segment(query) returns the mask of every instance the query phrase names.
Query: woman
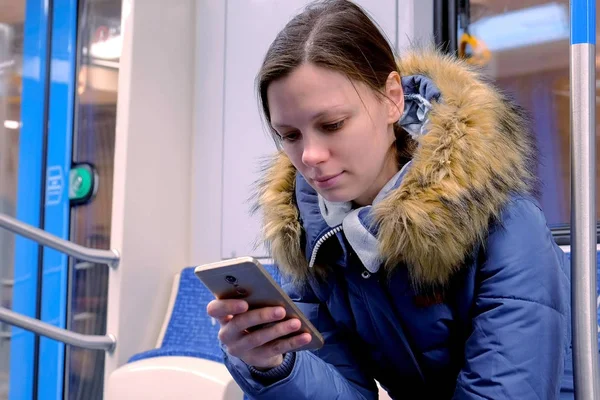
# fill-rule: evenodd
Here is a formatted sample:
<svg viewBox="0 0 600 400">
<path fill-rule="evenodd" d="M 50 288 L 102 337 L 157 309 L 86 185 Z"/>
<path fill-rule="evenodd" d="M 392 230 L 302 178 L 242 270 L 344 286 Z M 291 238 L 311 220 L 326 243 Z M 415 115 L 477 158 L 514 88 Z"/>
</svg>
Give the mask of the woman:
<svg viewBox="0 0 600 400">
<path fill-rule="evenodd" d="M 314 3 L 288 23 L 269 48 L 257 80 L 264 117 L 282 151 L 274 159 L 261 185 L 259 203 L 264 215 L 264 235 L 279 268 L 288 281 L 283 287 L 325 338 L 325 346 L 316 352 L 294 351 L 311 341 L 309 333 L 298 334 L 299 320 L 284 320 L 284 309 L 277 307 L 249 310 L 244 300 L 214 300 L 208 307 L 209 314 L 219 320 L 228 369 L 245 392 L 254 399 L 375 399 L 378 381 L 393 398 L 478 399 L 557 399 L 568 338 L 568 282 L 565 256 L 555 244 L 539 205 L 533 197 L 535 160 L 534 147 L 523 112 L 461 62 L 430 51 L 412 52 L 397 60 L 383 35 L 359 7 L 348 1 L 334 0 Z"/>
</svg>

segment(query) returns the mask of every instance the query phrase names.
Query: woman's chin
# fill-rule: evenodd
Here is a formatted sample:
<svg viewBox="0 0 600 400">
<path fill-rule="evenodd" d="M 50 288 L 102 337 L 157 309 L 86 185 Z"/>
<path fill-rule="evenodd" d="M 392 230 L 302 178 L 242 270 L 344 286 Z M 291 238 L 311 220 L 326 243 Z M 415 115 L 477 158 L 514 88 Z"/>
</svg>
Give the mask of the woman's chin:
<svg viewBox="0 0 600 400">
<path fill-rule="evenodd" d="M 315 189 L 319 195 L 329 202 L 338 203 L 354 201 L 354 197 L 351 195 L 342 191 L 330 190 L 323 190 Z"/>
</svg>

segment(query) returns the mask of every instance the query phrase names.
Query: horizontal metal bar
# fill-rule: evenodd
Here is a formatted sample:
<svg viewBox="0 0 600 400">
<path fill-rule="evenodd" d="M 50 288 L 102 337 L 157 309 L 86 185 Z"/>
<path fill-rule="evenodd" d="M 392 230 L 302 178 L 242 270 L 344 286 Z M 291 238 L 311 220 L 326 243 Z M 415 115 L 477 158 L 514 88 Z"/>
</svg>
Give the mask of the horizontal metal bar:
<svg viewBox="0 0 600 400">
<path fill-rule="evenodd" d="M 0 280 L 0 285 L 6 287 L 14 287 L 14 283 L 15 283 L 14 279 L 4 279 Z"/>
<path fill-rule="evenodd" d="M 4 307 L 0 307 L 0 321 L 4 322 L 10 325 L 16 326 L 39 335 L 47 337 L 76 347 L 93 350 L 103 350 L 111 352 L 116 345 L 116 338 L 112 335 L 88 335 L 72 332 L 26 316 L 16 313 Z"/>
<path fill-rule="evenodd" d="M 564 224 L 560 226 L 556 226 L 551 228 L 551 232 L 555 241 L 559 245 L 571 245 L 572 233 L 572 227 L 568 224 Z M 597 224 L 596 229 L 596 242 L 600 244 L 600 224 Z"/>
<path fill-rule="evenodd" d="M 104 250 L 88 248 L 57 237 L 42 230 L 24 223 L 5 214 L 0 213 L 0 227 L 16 234 L 32 240 L 42 245 L 55 249 L 80 260 L 98 263 L 107 264 L 113 267 L 118 266 L 120 257 L 118 251 L 114 250 Z"/>
</svg>

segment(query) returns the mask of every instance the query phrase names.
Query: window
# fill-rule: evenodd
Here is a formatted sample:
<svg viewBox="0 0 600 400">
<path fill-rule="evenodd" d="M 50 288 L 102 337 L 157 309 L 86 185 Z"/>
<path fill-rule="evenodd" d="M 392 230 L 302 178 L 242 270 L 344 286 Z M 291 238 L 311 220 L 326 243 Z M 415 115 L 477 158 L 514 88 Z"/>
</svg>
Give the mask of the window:
<svg viewBox="0 0 600 400">
<path fill-rule="evenodd" d="M 541 182 L 539 199 L 550 227 L 557 232 L 567 233 L 570 220 L 570 111 L 569 68 L 569 4 L 567 0 L 554 1 L 532 0 L 486 0 L 482 1 L 471 1 L 470 11 L 471 17 L 470 33 L 486 44 L 491 53 L 491 59 L 484 68 L 486 73 L 495 80 L 496 84 L 526 109 L 532 118 L 532 127 L 536 137 L 540 155 L 537 172 Z M 597 203 L 597 211 L 600 216 L 600 204 Z M 597 152 L 600 142 L 597 138 Z M 597 119 L 600 114 L 597 108 Z"/>
</svg>

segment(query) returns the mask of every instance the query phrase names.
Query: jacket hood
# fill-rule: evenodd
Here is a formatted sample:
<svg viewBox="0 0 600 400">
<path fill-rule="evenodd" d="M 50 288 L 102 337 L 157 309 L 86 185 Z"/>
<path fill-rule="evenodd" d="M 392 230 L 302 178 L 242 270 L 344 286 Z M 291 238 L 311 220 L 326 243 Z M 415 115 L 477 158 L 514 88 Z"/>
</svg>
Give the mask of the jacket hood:
<svg viewBox="0 0 600 400">
<path fill-rule="evenodd" d="M 444 285 L 461 266 L 474 249 L 485 241 L 490 223 L 499 220 L 500 212 L 514 194 L 531 194 L 535 184 L 536 152 L 528 121 L 522 109 L 510 101 L 467 64 L 432 50 L 419 50 L 405 54 L 398 65 L 404 83 L 410 81 L 414 85 L 404 90 L 410 95 L 432 93 L 424 124 L 419 125 L 409 121 L 405 126 L 418 145 L 413 154 L 411 165 L 399 185 L 371 209 L 370 220 L 376 227 L 379 254 L 387 270 L 391 272 L 400 265 L 406 265 L 415 286 Z M 286 155 L 280 152 L 272 159 L 258 188 L 258 207 L 262 210 L 264 239 L 281 271 L 297 281 L 304 281 L 309 273 L 307 257 L 303 248 L 303 229 L 295 196 L 297 172 Z M 405 109 L 416 105 L 407 101 Z"/>
</svg>

